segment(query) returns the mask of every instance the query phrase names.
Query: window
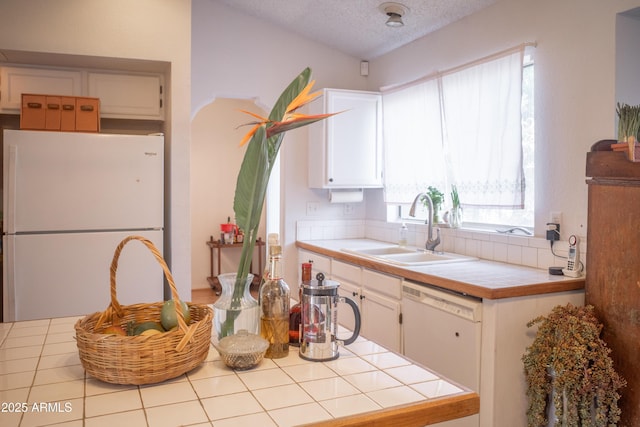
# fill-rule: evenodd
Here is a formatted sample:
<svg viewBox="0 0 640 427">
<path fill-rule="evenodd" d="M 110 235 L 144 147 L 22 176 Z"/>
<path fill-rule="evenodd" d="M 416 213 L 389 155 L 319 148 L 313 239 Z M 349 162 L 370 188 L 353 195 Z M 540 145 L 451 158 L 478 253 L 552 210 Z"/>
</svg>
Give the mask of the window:
<svg viewBox="0 0 640 427">
<path fill-rule="evenodd" d="M 533 63 L 529 54 L 525 55 L 522 47 L 455 70 L 429 77 L 417 82 L 383 92 L 385 144 L 385 199 L 387 204 L 399 206 L 399 217 L 404 218 L 410 204 L 416 195 L 431 186 L 438 187 L 446 196 L 445 210 L 451 205 L 450 190 L 452 184 L 456 184 L 463 207 L 465 226 L 471 223 L 533 227 L 533 187 L 534 178 L 533 151 L 534 144 L 533 121 Z"/>
</svg>

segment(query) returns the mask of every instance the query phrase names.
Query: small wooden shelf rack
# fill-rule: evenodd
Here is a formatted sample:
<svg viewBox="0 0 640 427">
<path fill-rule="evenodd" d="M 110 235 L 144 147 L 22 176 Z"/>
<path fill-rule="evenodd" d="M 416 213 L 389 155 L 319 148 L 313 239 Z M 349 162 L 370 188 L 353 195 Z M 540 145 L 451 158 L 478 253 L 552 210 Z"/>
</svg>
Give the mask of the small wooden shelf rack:
<svg viewBox="0 0 640 427">
<path fill-rule="evenodd" d="M 217 277 L 221 273 L 221 253 L 223 249 L 242 248 L 243 243 L 226 244 L 218 240 L 214 240 L 213 236 L 210 236 L 210 240 L 206 242 L 210 249 L 210 276 L 206 278 L 210 286 L 218 296 L 221 294 L 222 288 Z M 262 254 L 265 243 L 260 237 L 256 241 L 256 247 L 258 250 L 258 272 L 252 272 L 254 276 L 252 284 L 252 288 L 257 288 L 260 283 L 263 270 L 263 258 Z M 251 272 L 253 269 L 253 262 L 250 267 Z M 217 269 L 214 269 L 214 264 L 217 265 Z M 217 274 L 214 274 L 214 270 L 217 270 Z M 214 263 L 214 258 L 217 262 L 217 264 Z"/>
</svg>

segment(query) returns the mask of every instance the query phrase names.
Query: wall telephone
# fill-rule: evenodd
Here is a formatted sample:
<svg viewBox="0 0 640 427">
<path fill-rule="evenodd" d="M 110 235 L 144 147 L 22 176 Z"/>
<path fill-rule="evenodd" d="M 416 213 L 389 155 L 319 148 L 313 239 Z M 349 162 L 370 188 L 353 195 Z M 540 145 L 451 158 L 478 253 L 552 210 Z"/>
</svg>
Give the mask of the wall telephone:
<svg viewBox="0 0 640 427">
<path fill-rule="evenodd" d="M 569 239 L 569 250 L 567 263 L 567 267 L 562 270 L 564 275 L 572 277 L 579 277 L 582 273 L 582 263 L 580 262 L 579 243 L 579 239 L 576 235 L 571 235 Z"/>
</svg>

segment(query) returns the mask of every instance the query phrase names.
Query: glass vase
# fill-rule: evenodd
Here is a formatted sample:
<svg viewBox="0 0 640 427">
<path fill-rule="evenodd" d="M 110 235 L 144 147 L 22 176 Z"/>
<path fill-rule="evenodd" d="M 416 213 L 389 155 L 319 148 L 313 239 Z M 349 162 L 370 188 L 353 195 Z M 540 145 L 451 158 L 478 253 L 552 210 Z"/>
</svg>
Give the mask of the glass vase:
<svg viewBox="0 0 640 427">
<path fill-rule="evenodd" d="M 450 227 L 453 228 L 457 228 L 461 227 L 462 223 L 462 208 L 460 207 L 453 207 L 449 213 L 449 219 Z"/>
<path fill-rule="evenodd" d="M 248 275 L 244 285 L 240 298 L 234 297 L 234 291 L 236 280 L 236 273 L 226 273 L 218 275 L 222 290 L 221 295 L 213 305 L 214 313 L 214 326 L 218 339 L 234 334 L 240 330 L 245 329 L 250 333 L 258 334 L 260 314 L 258 302 L 250 293 L 250 287 L 253 280 L 253 274 Z"/>
</svg>

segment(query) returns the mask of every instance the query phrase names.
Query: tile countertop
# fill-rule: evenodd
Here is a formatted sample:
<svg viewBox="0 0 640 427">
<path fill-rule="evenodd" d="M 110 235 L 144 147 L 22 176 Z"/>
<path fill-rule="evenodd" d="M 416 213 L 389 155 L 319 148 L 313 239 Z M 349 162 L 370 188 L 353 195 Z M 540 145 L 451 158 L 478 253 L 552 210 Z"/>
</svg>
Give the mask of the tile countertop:
<svg viewBox="0 0 640 427">
<path fill-rule="evenodd" d="M 419 282 L 430 284 L 481 298 L 496 299 L 516 297 L 583 289 L 585 284 L 584 276 L 576 278 L 552 275 L 545 270 L 511 264 L 479 259 L 471 261 L 415 266 L 409 267 L 389 264 L 342 251 L 342 249 L 356 249 L 398 246 L 390 243 L 367 239 L 337 239 L 329 240 L 297 241 L 296 247 L 321 254 L 336 259 Z"/>
<path fill-rule="evenodd" d="M 4 427 L 57 425 L 72 426 L 179 426 L 288 426 L 304 424 L 340 426 L 370 425 L 373 420 L 388 426 L 418 426 L 479 413 L 478 395 L 361 337 L 352 344 L 340 350 L 340 358 L 326 362 L 310 362 L 299 358 L 296 347 L 291 347 L 288 357 L 280 359 L 265 359 L 253 370 L 235 371 L 223 365 L 216 350 L 212 346 L 204 363 L 185 375 L 155 385 L 137 386 L 106 384 L 86 374 L 80 362 L 74 336 L 74 325 L 78 318 L 74 317 L 0 324 L 0 425 Z"/>
</svg>

